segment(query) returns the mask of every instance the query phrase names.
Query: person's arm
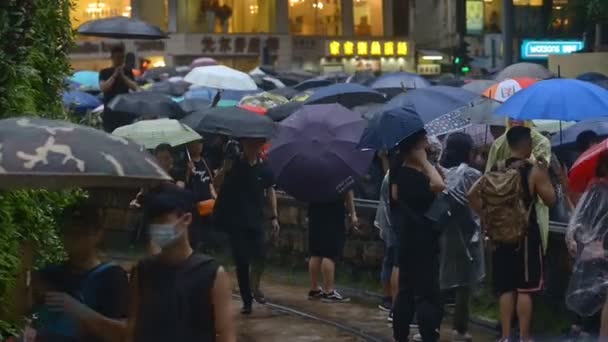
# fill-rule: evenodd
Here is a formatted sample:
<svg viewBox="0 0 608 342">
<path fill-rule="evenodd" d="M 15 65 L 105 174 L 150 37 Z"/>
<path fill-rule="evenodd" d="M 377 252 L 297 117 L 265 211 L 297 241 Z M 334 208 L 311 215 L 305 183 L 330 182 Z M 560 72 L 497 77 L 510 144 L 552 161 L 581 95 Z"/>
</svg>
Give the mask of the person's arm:
<svg viewBox="0 0 608 342">
<path fill-rule="evenodd" d="M 534 166 L 532 170 L 531 178 L 532 188 L 531 190 L 539 196 L 545 205 L 550 206 L 554 205 L 556 201 L 556 197 L 555 190 L 551 182 L 546 166 Z"/>
<path fill-rule="evenodd" d="M 275 188 L 271 186 L 266 191 L 270 209 L 271 209 L 271 222 L 273 230 L 273 234 L 276 235 L 280 232 L 280 224 L 278 218 L 278 206 Z"/>
<path fill-rule="evenodd" d="M 217 272 L 212 291 L 212 301 L 214 313 L 216 340 L 218 342 L 236 342 L 236 334 L 233 314 L 232 311 L 232 294 L 229 276 L 227 274 L 221 266 Z"/>
<path fill-rule="evenodd" d="M 469 205 L 472 210 L 479 215 L 481 214 L 482 207 L 481 190 L 481 186 L 482 178 L 479 178 L 473 185 L 469 191 L 467 195 L 467 200 L 468 198 Z"/>
<path fill-rule="evenodd" d="M 139 87 L 137 83 L 132 79 L 132 72 L 129 72 L 129 75 L 125 74 L 124 69 L 124 67 L 120 69 L 121 71 L 120 75 L 125 83 L 130 89 L 131 90 L 135 91 L 139 89 Z"/>
<path fill-rule="evenodd" d="M 105 79 L 101 79 L 104 75 L 100 75 L 100 90 L 104 93 L 109 92 L 114 85 L 116 81 L 120 76 L 120 67 L 117 67 L 109 78 Z"/>
<path fill-rule="evenodd" d="M 124 336 L 122 340 L 124 342 L 130 342 L 134 341 L 135 337 L 135 329 L 137 321 L 139 306 L 139 289 L 138 287 L 139 277 L 137 273 L 137 266 L 134 266 L 132 272 L 130 282 L 130 293 L 129 314 L 126 326 L 126 331 Z"/>
<path fill-rule="evenodd" d="M 430 187 L 433 192 L 436 193 L 442 192 L 445 188 L 445 184 L 441 175 L 435 166 L 433 166 L 429 161 L 423 162 L 424 173 L 429 177 Z"/>
<path fill-rule="evenodd" d="M 345 198 L 345 203 L 346 209 L 347 209 L 350 216 L 351 224 L 353 228 L 357 229 L 359 224 L 358 217 L 356 211 L 355 199 L 354 192 L 355 191 L 351 190 L 346 193 Z"/>
</svg>

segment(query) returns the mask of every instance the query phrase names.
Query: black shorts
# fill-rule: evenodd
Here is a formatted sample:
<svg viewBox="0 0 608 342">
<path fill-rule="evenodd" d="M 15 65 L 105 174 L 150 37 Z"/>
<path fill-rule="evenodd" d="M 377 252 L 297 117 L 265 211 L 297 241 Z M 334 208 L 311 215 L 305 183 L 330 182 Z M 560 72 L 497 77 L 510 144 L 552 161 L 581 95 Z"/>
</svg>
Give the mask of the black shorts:
<svg viewBox="0 0 608 342">
<path fill-rule="evenodd" d="M 540 232 L 537 226 L 531 226 L 528 232 L 528 236 L 518 245 L 495 245 L 495 249 L 492 256 L 493 272 L 493 287 L 496 294 L 501 295 L 509 292 L 536 293 L 541 291 L 543 286 L 543 253 Z"/>
<path fill-rule="evenodd" d="M 310 256 L 317 257 L 321 257 L 336 260 L 341 257 L 346 236 L 345 227 L 345 212 L 343 203 L 340 199 L 339 203 L 311 204 L 309 207 L 309 249 Z"/>
</svg>

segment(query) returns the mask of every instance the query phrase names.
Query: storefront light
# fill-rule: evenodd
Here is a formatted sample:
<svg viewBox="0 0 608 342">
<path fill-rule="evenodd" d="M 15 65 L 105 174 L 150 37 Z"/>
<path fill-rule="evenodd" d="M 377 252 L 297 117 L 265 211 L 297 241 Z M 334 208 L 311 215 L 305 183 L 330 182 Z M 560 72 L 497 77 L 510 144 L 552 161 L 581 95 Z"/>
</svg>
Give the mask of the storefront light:
<svg viewBox="0 0 608 342">
<path fill-rule="evenodd" d="M 432 61 L 438 61 L 443 60 L 443 56 L 435 55 L 427 55 L 422 57 L 423 60 Z"/>
<path fill-rule="evenodd" d="M 354 55 L 354 43 L 350 41 L 348 41 L 343 44 L 344 55 L 350 56 Z"/>
<path fill-rule="evenodd" d="M 395 54 L 394 47 L 394 42 L 385 42 L 384 45 L 384 55 L 393 55 Z"/>
<path fill-rule="evenodd" d="M 336 41 L 332 41 L 329 45 L 329 51 L 331 56 L 339 56 L 341 51 L 340 50 L 340 42 Z"/>
<path fill-rule="evenodd" d="M 325 7 L 324 6 L 323 2 L 319 1 L 318 2 L 314 2 L 312 5 L 314 9 L 315 8 L 321 10 Z"/>
<path fill-rule="evenodd" d="M 374 41 L 371 43 L 371 47 L 370 54 L 374 56 L 380 56 L 382 53 L 381 45 L 380 42 L 376 41 Z"/>
<path fill-rule="evenodd" d="M 368 55 L 368 43 L 364 41 L 359 41 L 361 42 L 357 42 L 357 54 L 360 55 Z"/>
<path fill-rule="evenodd" d="M 402 56 L 406 56 L 408 52 L 408 49 L 407 42 L 398 42 L 397 45 L 397 55 Z"/>
</svg>

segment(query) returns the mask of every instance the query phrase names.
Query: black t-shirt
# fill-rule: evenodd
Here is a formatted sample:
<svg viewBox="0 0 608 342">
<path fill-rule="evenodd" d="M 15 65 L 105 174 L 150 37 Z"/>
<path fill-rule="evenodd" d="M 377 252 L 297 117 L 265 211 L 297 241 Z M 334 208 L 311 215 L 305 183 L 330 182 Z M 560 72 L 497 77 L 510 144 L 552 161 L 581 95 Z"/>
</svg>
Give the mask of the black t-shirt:
<svg viewBox="0 0 608 342">
<path fill-rule="evenodd" d="M 193 161 L 195 169 L 194 173 L 190 177 L 187 187 L 195 194 L 197 201 L 203 201 L 208 200 L 212 198 L 210 187 L 214 175 L 212 170 L 208 167 L 208 163 L 203 159 L 198 160 L 200 161 Z"/>
<path fill-rule="evenodd" d="M 265 190 L 274 185 L 274 178 L 271 171 L 263 161 L 260 161 L 253 166 L 243 159 L 239 159 L 235 163 L 232 168 L 225 177 L 223 185 L 218 195 L 215 207 L 215 214 L 216 222 L 228 230 L 241 229 L 261 231 L 264 222 Z"/>
<path fill-rule="evenodd" d="M 104 92 L 104 97 L 103 99 L 104 105 L 108 104 L 112 99 L 118 95 L 128 93 L 130 89 L 126 82 L 121 78 L 119 77 L 115 79 L 112 88 L 108 92 Z M 115 70 L 114 66 L 100 71 L 99 76 L 99 81 L 106 81 L 111 78 Z M 129 79 L 134 80 L 133 71 L 125 67 L 124 73 Z"/>
<path fill-rule="evenodd" d="M 115 319 L 123 319 L 127 317 L 128 311 L 128 298 L 129 290 L 128 277 L 126 271 L 118 265 L 106 265 L 104 270 L 95 271 L 98 267 L 102 267 L 102 264 L 86 272 L 76 272 L 66 265 L 62 264 L 49 267 L 39 272 L 41 280 L 48 290 L 66 293 L 76 298 L 83 291 L 82 287 L 86 280 L 87 286 L 91 286 L 93 289 L 87 289 L 87 293 L 94 293 L 94 303 L 86 303 L 89 307 L 98 313 L 108 318 Z M 102 340 L 89 336 L 81 337 L 81 342 L 96 342 Z"/>
</svg>

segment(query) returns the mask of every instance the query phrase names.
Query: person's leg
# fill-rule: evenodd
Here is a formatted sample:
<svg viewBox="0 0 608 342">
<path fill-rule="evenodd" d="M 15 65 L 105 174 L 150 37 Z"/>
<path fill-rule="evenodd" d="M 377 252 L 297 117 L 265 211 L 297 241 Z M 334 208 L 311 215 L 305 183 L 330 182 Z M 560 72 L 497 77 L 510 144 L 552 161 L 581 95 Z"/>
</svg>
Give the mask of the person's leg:
<svg viewBox="0 0 608 342">
<path fill-rule="evenodd" d="M 385 244 L 385 253 L 383 259 L 381 274 L 381 280 L 383 295 L 383 299 L 380 305 L 380 309 L 386 310 L 390 310 L 391 306 L 392 300 L 391 275 L 394 262 L 393 261 L 393 249 Z"/>
<path fill-rule="evenodd" d="M 513 316 L 515 312 L 515 292 L 508 292 L 500 295 L 499 300 L 499 308 L 502 336 L 502 340 L 510 338 L 512 325 Z"/>
<path fill-rule="evenodd" d="M 394 339 L 398 342 L 405 342 L 409 340 L 410 327 L 415 311 L 414 291 L 412 279 L 416 276 L 412 272 L 411 265 L 406 256 L 401 255 L 399 259 L 399 289 L 394 302 L 393 311 L 393 333 Z"/>
<path fill-rule="evenodd" d="M 468 331 L 469 312 L 469 308 L 470 286 L 463 286 L 456 288 L 454 320 L 453 328 L 461 335 L 465 335 Z"/>
<path fill-rule="evenodd" d="M 604 342 L 608 341 L 608 299 L 604 304 L 604 305 L 601 311 L 600 332 L 599 330 L 600 342 Z"/>
<path fill-rule="evenodd" d="M 250 277 L 250 263 L 246 248 L 243 244 L 239 243 L 240 239 L 236 235 L 230 238 L 236 270 L 237 280 L 242 301 L 243 301 L 243 308 L 242 313 L 246 314 L 251 313 L 252 300 L 253 300 L 251 292 Z"/>
<path fill-rule="evenodd" d="M 423 341 L 428 342 L 436 342 L 439 338 L 439 331 L 443 315 L 443 308 L 439 280 L 439 262 L 438 255 L 426 251 L 416 254 L 420 256 L 416 258 L 415 267 L 414 288 L 416 299 L 416 315 L 420 333 Z"/>
<path fill-rule="evenodd" d="M 335 289 L 335 262 L 331 259 L 323 257 L 322 261 L 321 266 L 323 281 L 324 292 L 328 294 L 333 292 Z"/>
<path fill-rule="evenodd" d="M 312 256 L 309 259 L 308 267 L 311 284 L 311 291 L 317 291 L 320 289 L 319 280 L 321 273 L 322 257 Z"/>
<path fill-rule="evenodd" d="M 393 268 L 391 276 L 391 293 L 393 300 L 393 304 L 394 302 L 396 297 L 399 291 L 399 276 L 400 270 L 399 272 L 399 267 L 395 266 L 393 266 Z"/>
<path fill-rule="evenodd" d="M 516 302 L 517 308 L 517 315 L 520 332 L 520 337 L 521 341 L 526 342 L 531 340 L 531 327 L 533 304 L 531 295 L 527 293 L 518 293 Z"/>
<path fill-rule="evenodd" d="M 261 289 L 261 279 L 263 275 L 265 269 L 266 259 L 266 244 L 265 237 L 262 232 L 259 236 L 256 237 L 254 245 L 255 250 L 253 252 L 252 266 L 251 273 L 251 279 L 252 289 L 253 295 L 257 302 L 263 304 L 266 302 L 265 297 Z"/>
</svg>

